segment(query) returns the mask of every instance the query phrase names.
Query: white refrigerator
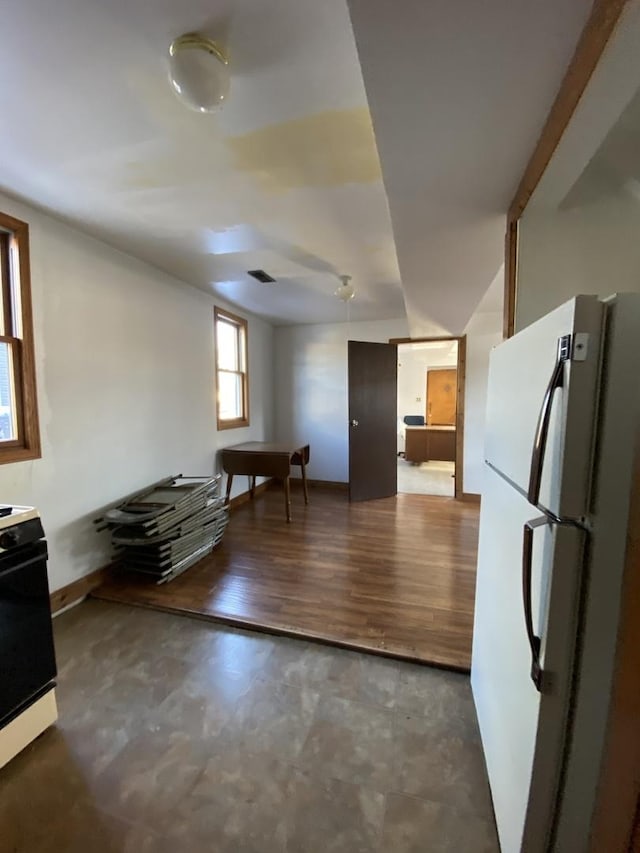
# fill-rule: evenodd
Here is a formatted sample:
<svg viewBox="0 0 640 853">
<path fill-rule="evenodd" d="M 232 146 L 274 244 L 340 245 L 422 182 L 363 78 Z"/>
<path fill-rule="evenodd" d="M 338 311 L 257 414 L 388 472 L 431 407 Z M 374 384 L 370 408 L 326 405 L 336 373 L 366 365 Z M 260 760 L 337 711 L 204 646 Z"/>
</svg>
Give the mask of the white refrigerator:
<svg viewBox="0 0 640 853">
<path fill-rule="evenodd" d="M 640 428 L 640 294 L 621 294 L 602 300 L 594 296 L 578 296 L 498 346 L 491 354 L 487 406 L 485 479 L 482 496 L 471 679 L 502 853 L 586 852 L 607 723 L 619 611 L 634 460 Z"/>
</svg>

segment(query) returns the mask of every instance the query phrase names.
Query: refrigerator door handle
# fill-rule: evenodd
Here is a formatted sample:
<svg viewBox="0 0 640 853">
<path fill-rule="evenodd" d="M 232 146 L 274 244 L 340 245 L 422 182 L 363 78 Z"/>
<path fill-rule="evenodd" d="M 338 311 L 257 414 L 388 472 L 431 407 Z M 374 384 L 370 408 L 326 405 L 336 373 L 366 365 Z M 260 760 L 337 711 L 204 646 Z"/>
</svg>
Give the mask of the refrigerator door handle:
<svg viewBox="0 0 640 853">
<path fill-rule="evenodd" d="M 571 335 L 566 335 L 558 338 L 558 349 L 556 363 L 545 393 L 537 424 L 531 461 L 527 500 L 534 506 L 538 505 L 548 433 L 551 416 L 553 398 L 556 390 L 563 386 L 564 372 L 564 363 L 571 358 Z"/>
<path fill-rule="evenodd" d="M 543 692 L 545 684 L 545 674 L 540 662 L 541 638 L 535 635 L 533 624 L 532 605 L 532 565 L 534 529 L 551 523 L 547 517 L 541 517 L 525 523 L 523 533 L 522 582 L 522 590 L 526 631 L 531 653 L 531 665 L 530 676 L 538 692 Z"/>
</svg>

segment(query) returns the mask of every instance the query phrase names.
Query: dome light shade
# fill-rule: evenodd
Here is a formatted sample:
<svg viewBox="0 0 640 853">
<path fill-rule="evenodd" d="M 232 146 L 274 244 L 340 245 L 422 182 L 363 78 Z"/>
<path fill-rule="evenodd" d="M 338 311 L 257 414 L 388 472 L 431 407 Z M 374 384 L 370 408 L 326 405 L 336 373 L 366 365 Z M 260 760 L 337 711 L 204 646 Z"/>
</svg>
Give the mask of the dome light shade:
<svg viewBox="0 0 640 853">
<path fill-rule="evenodd" d="M 334 291 L 334 295 L 344 302 L 347 302 L 354 298 L 355 294 L 355 289 L 351 281 L 351 276 L 347 275 L 338 276 L 342 282 L 342 285 Z"/>
<path fill-rule="evenodd" d="M 181 35 L 171 43 L 169 51 L 169 77 L 172 88 L 180 100 L 190 109 L 204 113 L 213 112 L 221 106 L 227 98 L 230 85 L 230 77 L 227 58 L 213 41 L 197 33 Z"/>
</svg>

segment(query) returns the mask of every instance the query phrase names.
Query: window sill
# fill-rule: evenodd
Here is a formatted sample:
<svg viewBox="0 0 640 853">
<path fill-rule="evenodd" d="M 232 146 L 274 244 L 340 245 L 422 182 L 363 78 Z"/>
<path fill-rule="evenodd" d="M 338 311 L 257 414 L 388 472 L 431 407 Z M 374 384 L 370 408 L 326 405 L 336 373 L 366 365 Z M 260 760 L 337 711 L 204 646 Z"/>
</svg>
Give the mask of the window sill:
<svg viewBox="0 0 640 853">
<path fill-rule="evenodd" d="M 234 420 L 217 421 L 217 430 L 220 431 L 248 427 L 250 424 L 248 419 L 236 419 Z"/>
<path fill-rule="evenodd" d="M 42 457 L 40 448 L 35 449 L 22 447 L 12 447 L 0 448 L 0 465 L 38 459 Z"/>
</svg>

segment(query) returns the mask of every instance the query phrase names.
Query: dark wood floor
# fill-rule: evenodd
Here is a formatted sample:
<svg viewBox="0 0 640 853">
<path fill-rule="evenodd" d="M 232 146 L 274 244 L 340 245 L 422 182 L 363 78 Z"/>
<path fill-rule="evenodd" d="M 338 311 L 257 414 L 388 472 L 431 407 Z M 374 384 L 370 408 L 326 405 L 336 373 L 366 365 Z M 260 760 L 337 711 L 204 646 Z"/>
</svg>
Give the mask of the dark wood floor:
<svg viewBox="0 0 640 853">
<path fill-rule="evenodd" d="M 455 668 L 468 669 L 470 665 L 479 507 L 447 498 L 405 494 L 371 502 L 350 504 L 343 491 L 319 486 L 312 488 L 310 505 L 305 507 L 299 490 L 292 494 L 293 523 L 286 524 L 281 491 L 271 488 L 253 502 L 234 508 L 224 542 L 208 557 L 169 584 L 158 586 L 119 574 L 95 591 L 96 597 L 196 615 L 279 632 L 285 632 Z"/>
</svg>

